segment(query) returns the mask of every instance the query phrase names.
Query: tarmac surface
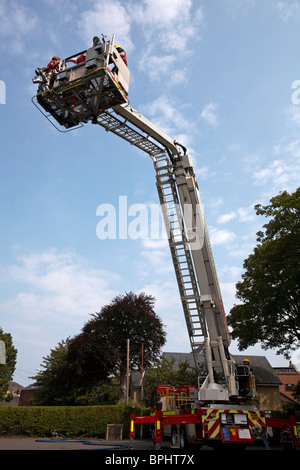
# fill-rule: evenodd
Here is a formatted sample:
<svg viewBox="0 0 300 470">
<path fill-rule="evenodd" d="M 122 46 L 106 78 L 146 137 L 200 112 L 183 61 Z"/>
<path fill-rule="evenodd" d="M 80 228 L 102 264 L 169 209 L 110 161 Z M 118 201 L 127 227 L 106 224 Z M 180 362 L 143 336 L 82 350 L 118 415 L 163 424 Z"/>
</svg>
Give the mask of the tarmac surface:
<svg viewBox="0 0 300 470">
<path fill-rule="evenodd" d="M 160 450 L 155 450 L 152 440 L 135 439 L 131 449 L 129 440 L 113 441 L 90 439 L 62 439 L 7 437 L 0 437 L 0 454 L 3 462 L 11 464 L 16 461 L 20 465 L 36 465 L 53 466 L 66 465 L 85 469 L 88 465 L 107 466 L 125 466 L 139 470 L 143 470 L 152 466 L 185 466 L 197 468 L 208 466 L 207 454 L 201 450 L 215 450 L 207 446 L 190 446 L 186 450 L 170 448 L 170 442 L 163 442 Z M 219 462 L 223 469 L 225 462 L 231 462 L 239 467 L 249 460 L 249 464 L 253 463 L 257 466 L 264 461 L 269 465 L 286 465 L 287 461 L 286 452 L 273 452 L 265 453 L 266 448 L 249 446 L 244 450 L 260 450 L 259 455 L 251 453 L 251 458 L 245 459 L 244 452 L 238 452 L 242 449 L 227 449 L 231 452 L 214 452 L 209 461 L 215 468 Z"/>
<path fill-rule="evenodd" d="M 91 439 L 67 439 L 59 438 L 53 439 L 45 437 L 46 438 L 8 437 L 0 437 L 0 451 L 38 451 L 61 450 L 65 451 L 84 450 L 99 450 L 111 452 L 138 451 L 156 452 L 153 442 L 150 440 L 146 440 L 136 439 L 131 442 L 128 440 L 118 440 L 114 441 Z M 181 449 L 171 448 L 171 444 L 167 441 L 163 441 L 161 447 L 161 452 L 173 452 L 182 453 L 186 452 L 188 454 L 199 452 L 199 447 L 195 446 L 190 446 L 185 452 Z M 247 446 L 245 450 L 259 450 L 263 451 L 268 450 L 263 446 Z M 212 447 L 202 446 L 200 450 L 214 450 Z M 269 450 L 281 450 L 281 448 L 272 448 Z"/>
<path fill-rule="evenodd" d="M 15 437 L 13 438 L 0 438 L 0 451 L 7 450 L 69 450 L 97 450 L 106 450 L 110 451 L 115 450 L 119 451 L 124 450 L 130 450 L 130 444 L 129 440 L 108 441 L 99 439 L 66 439 L 60 438 L 56 439 L 46 438 L 29 438 Z M 134 442 L 134 450 L 155 450 L 152 441 L 140 440 Z"/>
</svg>

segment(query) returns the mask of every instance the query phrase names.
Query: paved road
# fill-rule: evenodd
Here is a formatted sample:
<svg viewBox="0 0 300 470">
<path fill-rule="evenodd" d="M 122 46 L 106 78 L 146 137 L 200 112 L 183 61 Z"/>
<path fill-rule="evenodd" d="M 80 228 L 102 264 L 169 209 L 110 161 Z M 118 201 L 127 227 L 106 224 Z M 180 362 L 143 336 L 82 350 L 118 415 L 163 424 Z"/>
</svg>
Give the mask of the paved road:
<svg viewBox="0 0 300 470">
<path fill-rule="evenodd" d="M 57 440 L 49 438 L 20 438 L 0 438 L 0 451 L 5 450 L 85 450 L 89 449 L 118 450 L 122 450 L 129 449 L 129 440 L 115 441 L 111 441 L 91 439 L 57 439 Z M 147 450 L 154 449 L 151 441 L 136 441 L 135 448 L 139 450 Z"/>
<path fill-rule="evenodd" d="M 115 441 L 111 441 L 91 439 L 65 439 L 34 438 L 4 438 L 0 438 L 0 452 L 5 450 L 9 451 L 40 450 L 89 450 L 122 451 L 130 451 L 130 445 L 129 440 Z M 153 444 L 151 440 L 144 440 L 136 439 L 133 443 L 133 450 L 138 451 L 142 451 L 155 452 Z M 170 449 L 170 442 L 162 442 L 162 452 Z M 187 451 L 188 454 L 192 454 L 199 451 L 196 447 L 190 447 Z M 250 446 L 245 450 L 265 450 L 265 447 L 254 447 Z M 203 446 L 201 450 L 214 450 L 207 446 Z M 173 449 L 174 452 L 181 453 L 183 452 L 180 450 Z M 274 450 L 281 450 L 279 449 L 271 449 Z"/>
</svg>

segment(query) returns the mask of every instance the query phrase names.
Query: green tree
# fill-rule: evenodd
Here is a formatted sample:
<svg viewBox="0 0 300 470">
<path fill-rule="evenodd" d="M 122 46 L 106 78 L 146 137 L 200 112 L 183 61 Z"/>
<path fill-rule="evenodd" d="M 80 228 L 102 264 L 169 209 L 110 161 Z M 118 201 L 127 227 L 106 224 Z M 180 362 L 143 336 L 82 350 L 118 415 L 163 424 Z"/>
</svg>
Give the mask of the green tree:
<svg viewBox="0 0 300 470">
<path fill-rule="evenodd" d="M 36 376 L 32 377 L 35 381 L 35 385 L 39 386 L 40 390 L 34 395 L 32 404 L 37 405 L 76 405 L 97 404 L 104 394 L 103 386 L 108 396 L 107 390 L 111 381 L 107 367 L 104 367 L 103 352 L 92 339 L 78 335 L 73 338 L 68 338 L 62 341 L 53 349 L 48 356 L 43 358 L 42 368 Z"/>
<path fill-rule="evenodd" d="M 141 369 L 142 355 L 142 343 L 144 352 L 143 359 L 144 368 L 148 367 L 152 362 L 156 360 L 165 341 L 165 334 L 161 320 L 154 311 L 154 298 L 143 293 L 136 295 L 131 292 L 123 296 L 116 296 L 109 305 L 105 305 L 99 313 L 93 314 L 91 319 L 84 325 L 79 334 L 60 343 L 44 360 L 42 366 L 44 370 L 34 377 L 37 385 L 41 386 L 41 390 L 35 399 L 35 403 L 52 405 L 65 404 L 82 404 L 94 402 L 97 398 L 102 401 L 106 397 L 111 397 L 116 394 L 110 392 L 115 388 L 117 378 L 120 385 L 120 398 L 124 400 L 126 392 L 127 362 L 127 340 L 130 340 L 129 354 L 130 362 L 130 369 L 136 368 Z"/>
<path fill-rule="evenodd" d="M 295 385 L 294 386 L 292 390 L 292 395 L 294 399 L 298 401 L 299 404 L 300 402 L 300 381 L 297 381 L 299 382 Z"/>
<path fill-rule="evenodd" d="M 244 262 L 244 273 L 241 281 L 236 284 L 236 296 L 242 303 L 234 306 L 231 310 L 227 320 L 232 329 L 232 339 L 238 339 L 240 349 L 244 349 L 261 341 L 262 348 L 276 348 L 277 352 L 289 357 L 290 351 L 299 347 L 300 337 L 300 187 L 295 192 L 290 194 L 285 191 L 272 198 L 269 205 L 264 206 L 260 205 L 255 206 L 256 213 L 269 219 L 261 231 L 257 233 L 257 246 Z"/>
<path fill-rule="evenodd" d="M 70 340 L 68 337 L 66 340 L 62 340 L 55 348 L 51 350 L 49 355 L 43 358 L 41 366 L 43 369 L 39 371 L 37 375 L 31 378 L 35 380 L 35 385 L 39 386 L 40 388 L 39 392 L 34 395 L 33 404 L 38 405 L 60 405 L 73 404 L 75 390 L 71 381 L 72 372 L 66 361 Z"/>
<path fill-rule="evenodd" d="M 40 387 L 39 392 L 34 396 L 34 405 L 84 405 L 93 401 L 93 397 L 96 396 L 96 389 L 101 387 L 104 383 L 108 385 L 111 380 L 109 376 L 112 363 L 103 344 L 99 340 L 95 334 L 80 334 L 72 338 L 68 338 L 60 342 L 51 352 L 49 356 L 43 358 L 42 369 L 34 378 L 36 385 Z"/>
<path fill-rule="evenodd" d="M 177 368 L 174 367 L 175 359 L 173 358 L 169 360 L 162 355 L 147 371 L 145 375 L 144 390 L 147 401 L 150 401 L 153 389 L 157 384 L 165 384 L 177 387 L 180 385 L 191 385 L 198 386 L 198 374 L 195 368 L 191 367 L 187 361 L 179 363 Z"/>
<path fill-rule="evenodd" d="M 5 347 L 6 363 L 4 364 L 0 364 L 0 400 L 2 400 L 4 396 L 8 389 L 9 383 L 12 379 L 15 369 L 17 358 L 17 349 L 13 345 L 12 338 L 11 334 L 2 332 L 4 331 L 0 327 L 0 339 L 5 343 Z"/>
<path fill-rule="evenodd" d="M 129 338 L 129 363 L 130 369 L 136 368 L 141 369 L 142 361 L 142 343 L 144 352 L 143 359 L 143 366 L 146 368 L 159 357 L 160 351 L 166 340 L 166 334 L 163 329 L 163 325 L 160 319 L 154 310 L 155 299 L 151 296 L 141 293 L 138 295 L 130 292 L 122 296 L 115 297 L 110 304 L 103 307 L 99 313 L 94 314 L 92 319 L 83 326 L 81 337 L 85 343 L 89 343 L 88 338 L 91 338 L 94 345 L 98 344 L 102 351 L 101 359 L 103 364 L 101 368 L 106 368 L 111 374 L 118 377 L 120 381 L 120 399 L 124 399 L 126 394 L 127 362 L 127 342 Z M 92 347 L 92 354 L 96 351 Z"/>
</svg>

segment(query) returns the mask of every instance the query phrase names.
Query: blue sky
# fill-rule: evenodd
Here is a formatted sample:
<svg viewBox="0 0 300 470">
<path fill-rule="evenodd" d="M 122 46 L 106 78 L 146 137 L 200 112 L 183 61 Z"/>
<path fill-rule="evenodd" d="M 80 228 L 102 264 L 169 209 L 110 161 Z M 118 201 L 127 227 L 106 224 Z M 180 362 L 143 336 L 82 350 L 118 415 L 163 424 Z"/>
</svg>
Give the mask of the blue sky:
<svg viewBox="0 0 300 470">
<path fill-rule="evenodd" d="M 103 204 L 112 204 L 118 212 L 120 196 L 126 196 L 128 205 L 145 204 L 147 208 L 158 203 L 154 171 L 150 157 L 92 123 L 70 133 L 61 133 L 54 129 L 30 102 L 37 89 L 32 83 L 35 68 L 46 65 L 53 55 L 67 57 L 90 46 L 94 35 L 116 36 L 116 42 L 126 50 L 131 76 L 129 95 L 131 105 L 175 139 L 185 145 L 193 158 L 226 311 L 235 303 L 235 283 L 241 279 L 243 261 L 256 245 L 256 233 L 265 222 L 253 212 L 255 203 L 266 203 L 282 190 L 294 191 L 300 184 L 300 105 L 293 100 L 293 82 L 300 79 L 300 2 L 279 0 L 138 0 L 121 1 L 0 0 L 1 29 L 0 34 L 1 67 L 0 76 L 1 163 L 0 184 L 1 261 L 0 276 L 0 326 L 12 335 L 19 356 L 14 380 L 26 386 L 43 360 L 61 340 L 78 333 L 91 314 L 99 310 L 115 296 L 129 291 L 149 293 L 156 298 L 156 310 L 163 320 L 167 333 L 166 351 L 189 351 L 189 342 L 166 239 L 99 239 L 96 230 L 99 219 L 97 208 Z M 258 346 L 249 349 L 248 354 L 265 354 L 272 365 L 286 365 L 286 361 L 272 351 L 262 351 Z M 238 354 L 237 345 L 232 342 L 231 353 Z M 291 358 L 300 366 L 299 352 Z"/>
</svg>

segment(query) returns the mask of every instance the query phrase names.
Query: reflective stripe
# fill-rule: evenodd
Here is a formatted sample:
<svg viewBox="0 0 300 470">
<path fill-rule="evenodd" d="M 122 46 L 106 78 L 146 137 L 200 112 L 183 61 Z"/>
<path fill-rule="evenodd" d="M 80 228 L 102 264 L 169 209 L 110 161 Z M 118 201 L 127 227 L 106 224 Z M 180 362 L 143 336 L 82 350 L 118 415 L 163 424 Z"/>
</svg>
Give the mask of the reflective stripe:
<svg viewBox="0 0 300 470">
<path fill-rule="evenodd" d="M 206 409 L 202 416 L 202 433 L 203 438 L 207 438 L 213 439 L 221 437 L 220 418 L 220 413 L 233 414 L 242 414 L 247 416 L 248 418 L 249 429 L 251 430 L 252 426 L 266 427 L 266 421 L 264 413 L 262 415 L 260 411 L 229 410 L 223 409 L 224 410 L 214 409 Z"/>
</svg>

